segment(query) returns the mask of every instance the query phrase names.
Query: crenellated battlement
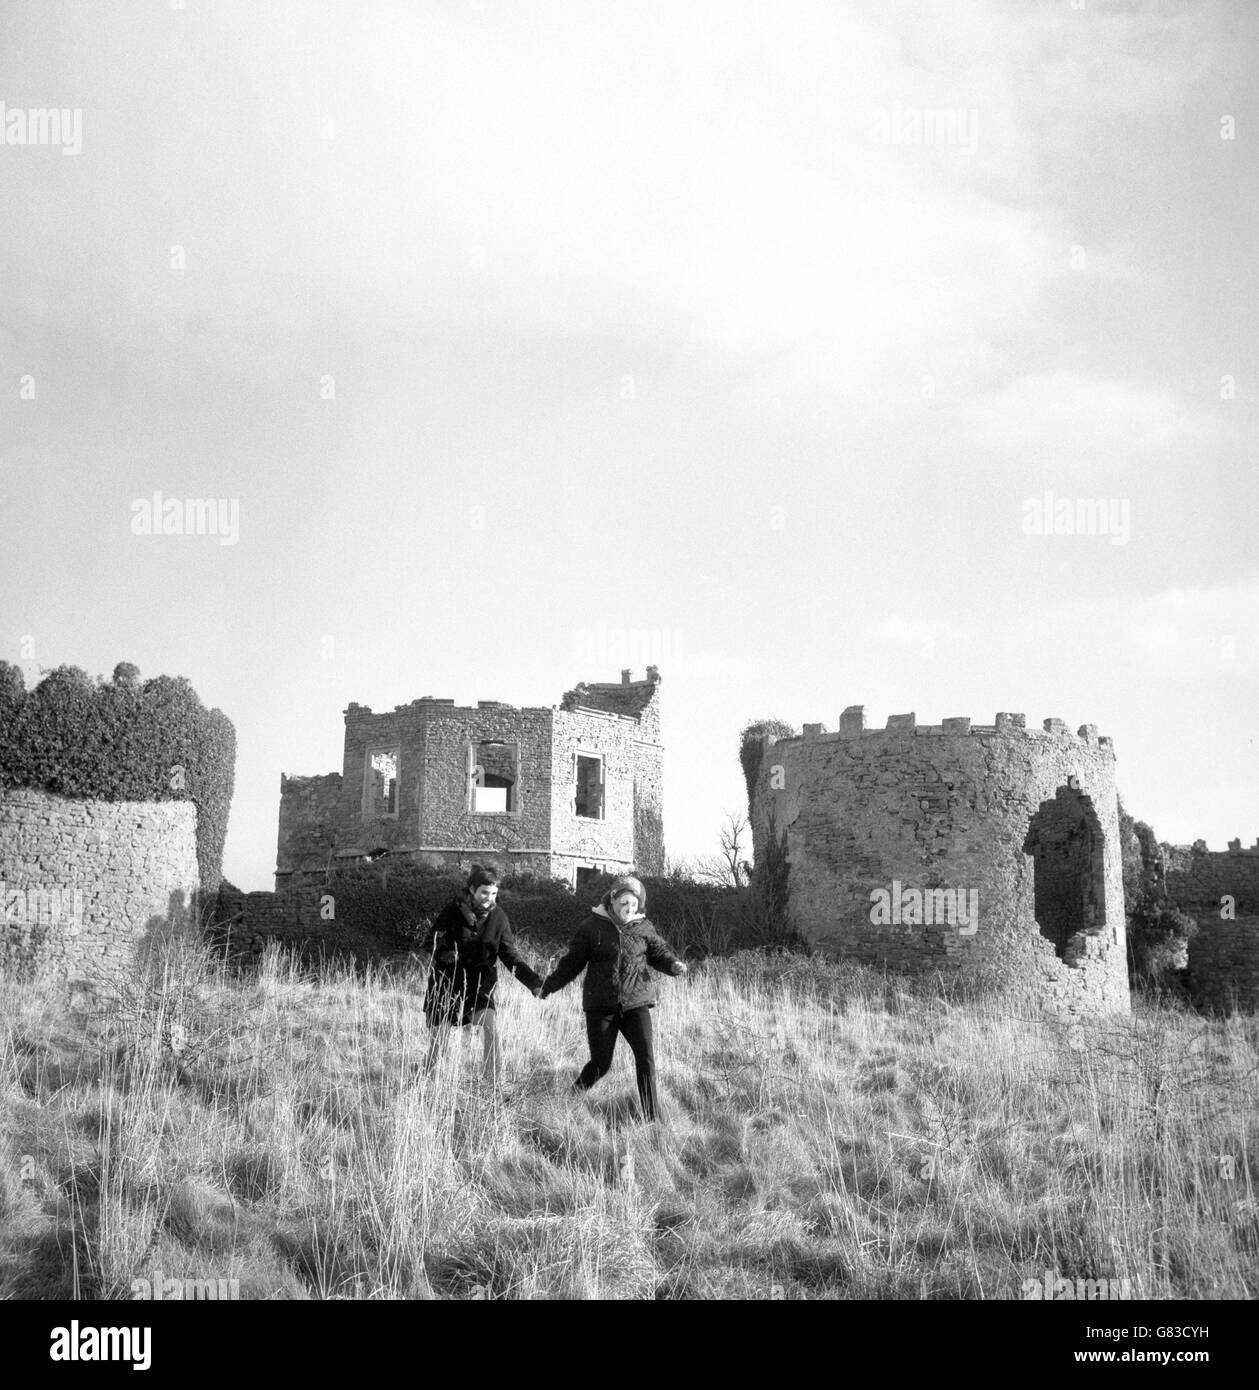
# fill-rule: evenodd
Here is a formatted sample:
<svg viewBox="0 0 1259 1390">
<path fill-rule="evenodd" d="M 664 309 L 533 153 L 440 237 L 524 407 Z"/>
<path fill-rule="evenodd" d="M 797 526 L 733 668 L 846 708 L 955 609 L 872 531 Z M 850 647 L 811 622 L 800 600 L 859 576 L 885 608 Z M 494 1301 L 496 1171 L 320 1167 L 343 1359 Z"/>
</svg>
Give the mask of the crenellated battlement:
<svg viewBox="0 0 1259 1390">
<path fill-rule="evenodd" d="M 1197 855 L 1238 855 L 1254 857 L 1259 855 L 1259 837 L 1253 846 L 1243 846 L 1241 840 L 1239 838 L 1228 841 L 1226 850 L 1211 850 L 1204 840 L 1197 840 L 1191 845 L 1164 845 L 1165 850 L 1182 857 Z"/>
<path fill-rule="evenodd" d="M 882 969 L 973 972 L 1032 994 L 1055 1013 L 1129 1007 L 1115 755 L 1110 740 L 1089 723 L 1073 729 L 1054 716 L 1031 728 L 1023 712 L 999 711 L 988 724 L 957 715 L 920 725 L 916 713 L 891 714 L 880 728 L 867 728 L 863 705 L 844 708 L 835 733 L 814 722 L 789 739 L 764 738 L 749 798 L 756 863 L 796 931 L 819 947 Z M 913 894 L 939 894 L 946 917 L 918 915 Z M 910 893 L 906 916 L 896 916 L 905 893 Z"/>
<path fill-rule="evenodd" d="M 1041 729 L 1028 729 L 1025 713 L 997 712 L 993 724 L 976 724 L 967 716 L 945 717 L 940 724 L 918 724 L 915 713 L 889 715 L 885 727 L 867 728 L 864 706 L 854 705 L 845 709 L 840 716 L 838 732 L 832 732 L 822 723 L 804 723 L 801 735 L 781 740 L 767 739 L 767 742 L 800 743 L 835 742 L 863 736 L 869 738 L 895 734 L 932 738 L 955 736 L 972 737 L 1024 737 L 1030 739 L 1052 738 L 1081 743 L 1087 746 L 1114 751 L 1110 736 L 1099 735 L 1096 724 L 1083 724 L 1073 733 L 1065 720 L 1051 717 L 1044 720 Z"/>
</svg>

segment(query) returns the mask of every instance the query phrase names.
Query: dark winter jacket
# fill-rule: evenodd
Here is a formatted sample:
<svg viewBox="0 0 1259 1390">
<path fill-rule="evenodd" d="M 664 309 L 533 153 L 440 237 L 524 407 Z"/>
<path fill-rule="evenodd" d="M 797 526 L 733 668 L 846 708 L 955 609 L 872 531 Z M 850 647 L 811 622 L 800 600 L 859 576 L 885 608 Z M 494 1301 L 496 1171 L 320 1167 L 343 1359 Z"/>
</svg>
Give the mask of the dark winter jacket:
<svg viewBox="0 0 1259 1390">
<path fill-rule="evenodd" d="M 583 1009 L 588 1012 L 610 1012 L 655 1005 L 657 986 L 652 970 L 671 975 L 679 962 L 646 917 L 636 917 L 623 927 L 616 923 L 600 904 L 577 931 L 568 950 L 542 986 L 542 998 L 560 991 L 584 969 L 586 973 L 583 985 Z"/>
<path fill-rule="evenodd" d="M 497 964 L 500 959 L 529 990 L 538 989 L 542 980 L 518 952 L 506 913 L 496 903 L 481 924 L 470 922 L 458 898 L 439 913 L 430 931 L 433 960 L 425 1006 L 430 1022 L 468 1023 L 473 1012 L 494 1007 L 494 993 L 498 979 Z"/>
</svg>

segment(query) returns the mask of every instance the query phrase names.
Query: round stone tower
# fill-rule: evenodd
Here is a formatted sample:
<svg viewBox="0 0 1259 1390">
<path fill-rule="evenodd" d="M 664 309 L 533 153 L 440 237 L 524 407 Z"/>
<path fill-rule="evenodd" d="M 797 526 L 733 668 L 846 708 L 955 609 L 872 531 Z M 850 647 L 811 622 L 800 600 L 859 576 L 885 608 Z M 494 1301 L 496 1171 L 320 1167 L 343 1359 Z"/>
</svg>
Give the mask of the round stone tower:
<svg viewBox="0 0 1259 1390">
<path fill-rule="evenodd" d="M 968 718 L 951 718 L 936 726 L 917 726 L 914 714 L 892 716 L 883 730 L 866 731 L 862 706 L 845 709 L 838 734 L 807 723 L 801 737 L 765 741 L 751 802 L 757 874 L 774 879 L 792 925 L 820 948 L 895 971 L 971 972 L 1027 989 L 1057 1013 L 1129 1006 L 1115 760 L 1111 741 L 1086 724 L 1073 735 L 1062 720 L 1046 719 L 1042 730 L 1027 730 L 1024 715 L 999 713 L 993 726 L 972 725 Z"/>
</svg>

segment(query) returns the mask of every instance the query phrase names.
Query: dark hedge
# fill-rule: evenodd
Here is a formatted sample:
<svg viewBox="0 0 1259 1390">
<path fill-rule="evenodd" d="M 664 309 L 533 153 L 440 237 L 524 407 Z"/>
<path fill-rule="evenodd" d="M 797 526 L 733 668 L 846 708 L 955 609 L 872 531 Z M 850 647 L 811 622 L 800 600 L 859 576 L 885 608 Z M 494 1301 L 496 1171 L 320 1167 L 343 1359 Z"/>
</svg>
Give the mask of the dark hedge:
<svg viewBox="0 0 1259 1390">
<path fill-rule="evenodd" d="M 384 958 L 423 945 L 429 924 L 462 888 L 467 876 L 403 861 L 390 864 L 383 862 L 334 870 L 320 884 L 335 900 L 335 925 L 321 936 L 326 951 Z M 763 930 L 750 891 L 674 878 L 643 877 L 649 919 L 674 949 L 697 958 L 752 945 L 769 944 L 770 936 Z M 519 938 L 533 955 L 559 953 L 615 879 L 611 874 L 590 879 L 576 894 L 560 881 L 522 875 L 502 879 L 498 899 Z"/>
<path fill-rule="evenodd" d="M 64 665 L 48 673 L 32 691 L 26 692 L 21 669 L 0 661 L 0 786 L 36 788 L 70 797 L 111 801 L 191 800 L 196 808 L 199 875 L 203 892 L 215 893 L 221 880 L 223 848 L 234 785 L 236 730 L 220 709 L 206 710 L 186 678 L 160 676 L 141 683 L 136 666 L 120 662 L 111 681 L 93 680 L 80 668 Z"/>
</svg>

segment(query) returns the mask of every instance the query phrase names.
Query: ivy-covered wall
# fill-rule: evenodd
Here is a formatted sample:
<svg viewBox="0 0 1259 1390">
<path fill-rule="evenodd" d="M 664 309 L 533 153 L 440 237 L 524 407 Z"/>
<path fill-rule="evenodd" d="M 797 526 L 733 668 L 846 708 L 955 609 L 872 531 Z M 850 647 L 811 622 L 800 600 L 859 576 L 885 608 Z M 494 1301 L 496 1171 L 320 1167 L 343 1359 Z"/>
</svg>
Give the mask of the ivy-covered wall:
<svg viewBox="0 0 1259 1390">
<path fill-rule="evenodd" d="M 205 894 L 216 892 L 222 876 L 222 858 L 234 781 L 236 729 L 220 709 L 206 709 L 185 678 L 160 676 L 141 682 L 136 666 L 120 662 L 109 681 L 93 680 L 80 668 L 65 665 L 51 671 L 28 693 L 20 668 L 0 661 L 0 789 L 32 788 L 76 799 L 110 802 L 192 801 L 196 814 L 196 846 L 200 886 Z"/>
</svg>

